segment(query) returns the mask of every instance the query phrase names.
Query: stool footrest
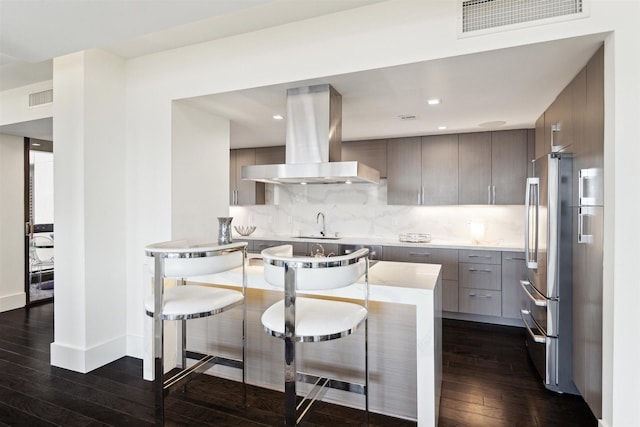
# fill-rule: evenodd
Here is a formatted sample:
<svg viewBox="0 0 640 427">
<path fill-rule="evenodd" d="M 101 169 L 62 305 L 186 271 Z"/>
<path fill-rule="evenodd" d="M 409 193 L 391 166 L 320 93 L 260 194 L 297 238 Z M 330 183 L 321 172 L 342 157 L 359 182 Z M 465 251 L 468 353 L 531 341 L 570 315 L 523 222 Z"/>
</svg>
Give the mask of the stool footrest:
<svg viewBox="0 0 640 427">
<path fill-rule="evenodd" d="M 179 385 L 187 381 L 195 374 L 204 372 L 215 365 L 221 365 L 241 369 L 243 368 L 243 360 L 232 359 L 219 356 L 209 355 L 190 351 L 186 351 L 186 355 L 188 359 L 198 360 L 196 363 L 188 368 L 180 370 L 181 371 L 171 377 L 164 380 L 163 386 L 166 394 L 170 389 Z"/>
<path fill-rule="evenodd" d="M 335 379 L 319 377 L 319 376 L 302 372 L 297 372 L 297 377 L 296 375 L 298 381 L 310 384 L 314 384 L 321 380 L 327 380 L 327 384 L 324 386 L 331 388 L 354 393 L 364 395 L 366 392 L 366 385 L 358 383 L 353 383 L 345 381 Z"/>
<path fill-rule="evenodd" d="M 298 404 L 296 408 L 297 416 L 296 424 L 300 423 L 315 401 L 320 399 L 326 392 L 327 388 L 331 388 L 363 395 L 366 395 L 366 386 L 362 384 L 343 381 L 301 372 L 297 372 L 296 377 L 297 381 L 314 385 Z"/>
</svg>

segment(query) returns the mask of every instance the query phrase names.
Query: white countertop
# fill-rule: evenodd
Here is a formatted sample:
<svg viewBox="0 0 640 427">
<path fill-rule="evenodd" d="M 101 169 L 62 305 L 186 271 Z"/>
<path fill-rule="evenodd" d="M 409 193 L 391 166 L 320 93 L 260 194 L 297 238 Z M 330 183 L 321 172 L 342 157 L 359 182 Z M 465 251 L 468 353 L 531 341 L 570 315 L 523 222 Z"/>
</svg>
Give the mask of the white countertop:
<svg viewBox="0 0 640 427">
<path fill-rule="evenodd" d="M 335 239 L 321 239 L 294 237 L 290 235 L 283 235 L 279 234 L 242 236 L 234 234 L 232 239 L 241 240 L 272 240 L 292 242 L 304 242 L 323 243 L 327 244 L 331 243 L 347 245 L 357 244 L 368 245 L 400 246 L 405 247 L 427 247 L 449 249 L 495 250 L 511 252 L 524 252 L 524 247 L 522 242 L 501 242 L 503 241 L 474 243 L 472 241 L 435 239 L 428 243 L 418 243 L 402 242 L 397 239 L 389 238 L 374 238 L 368 237 L 346 236 Z"/>
<path fill-rule="evenodd" d="M 370 301 L 416 304 L 416 293 L 426 292 L 431 293 L 434 289 L 440 276 L 441 266 L 436 264 L 428 264 L 382 261 L 378 261 L 369 268 Z M 213 283 L 220 283 L 241 285 L 241 269 L 239 268 L 227 272 L 190 278 L 190 282 Z M 247 266 L 247 288 L 274 290 L 279 289 L 267 283 L 264 278 L 262 266 Z M 329 291 L 318 291 L 312 293 L 317 294 L 347 298 L 361 299 L 363 294 L 363 286 L 358 285 Z"/>
</svg>

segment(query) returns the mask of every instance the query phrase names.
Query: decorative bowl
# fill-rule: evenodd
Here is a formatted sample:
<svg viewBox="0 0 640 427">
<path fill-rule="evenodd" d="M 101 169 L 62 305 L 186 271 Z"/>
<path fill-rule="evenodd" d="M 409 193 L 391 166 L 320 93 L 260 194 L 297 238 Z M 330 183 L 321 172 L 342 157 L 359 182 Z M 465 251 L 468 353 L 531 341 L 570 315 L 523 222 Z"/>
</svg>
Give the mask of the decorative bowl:
<svg viewBox="0 0 640 427">
<path fill-rule="evenodd" d="M 233 226 L 236 231 L 236 232 L 243 236 L 248 236 L 252 234 L 255 230 L 257 226 Z"/>
</svg>

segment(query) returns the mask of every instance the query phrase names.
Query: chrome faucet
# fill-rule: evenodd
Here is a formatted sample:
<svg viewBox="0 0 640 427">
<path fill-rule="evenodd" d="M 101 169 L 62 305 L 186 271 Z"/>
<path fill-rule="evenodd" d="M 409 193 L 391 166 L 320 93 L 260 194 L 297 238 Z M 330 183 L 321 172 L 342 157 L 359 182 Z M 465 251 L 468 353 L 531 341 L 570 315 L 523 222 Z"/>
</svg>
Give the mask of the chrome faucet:
<svg viewBox="0 0 640 427">
<path fill-rule="evenodd" d="M 321 216 L 322 218 L 322 231 L 319 233 L 323 236 L 326 236 L 326 229 L 325 216 L 323 212 L 318 212 L 317 217 L 317 222 L 318 224 Z"/>
</svg>

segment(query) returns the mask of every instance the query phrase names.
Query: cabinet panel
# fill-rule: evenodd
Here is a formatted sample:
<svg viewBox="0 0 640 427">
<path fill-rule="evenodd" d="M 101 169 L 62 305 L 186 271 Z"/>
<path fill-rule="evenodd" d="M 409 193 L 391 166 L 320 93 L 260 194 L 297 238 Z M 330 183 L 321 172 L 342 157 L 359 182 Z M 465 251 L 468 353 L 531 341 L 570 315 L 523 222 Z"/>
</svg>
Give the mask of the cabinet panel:
<svg viewBox="0 0 640 427">
<path fill-rule="evenodd" d="M 412 262 L 419 263 L 442 264 L 442 276 L 443 280 L 458 280 L 458 250 L 454 249 L 426 248 L 424 247 L 408 247 L 384 246 L 384 261 Z"/>
<path fill-rule="evenodd" d="M 464 249 L 459 250 L 459 262 L 465 262 L 483 264 L 501 264 L 501 252 L 496 251 L 472 250 Z"/>
<path fill-rule="evenodd" d="M 489 200 L 491 180 L 491 132 L 476 133 L 459 134 L 459 204 L 487 204 Z"/>
<path fill-rule="evenodd" d="M 527 130 L 523 129 L 519 130 L 511 130 L 495 132 L 491 132 L 491 154 L 492 158 L 491 167 L 491 183 L 494 193 L 493 204 L 524 204 L 524 190 L 527 176 L 528 164 L 528 151 Z"/>
<path fill-rule="evenodd" d="M 573 142 L 572 127 L 572 89 L 569 85 L 563 90 L 545 112 L 545 125 L 544 130 L 545 142 L 548 152 L 561 149 L 568 146 Z"/>
<path fill-rule="evenodd" d="M 459 312 L 483 315 L 496 316 L 501 316 L 501 292 L 490 290 L 472 289 L 460 287 L 459 290 Z"/>
<path fill-rule="evenodd" d="M 537 120 L 535 124 L 535 143 L 534 158 L 536 159 L 544 155 L 549 153 L 549 148 L 546 141 L 545 136 L 545 113 L 543 113 Z M 530 166 L 529 170 L 529 174 L 531 177 L 532 166 Z"/>
<path fill-rule="evenodd" d="M 260 147 L 255 149 L 255 165 L 277 164 L 281 164 L 285 163 L 285 146 L 273 146 L 271 147 Z"/>
<path fill-rule="evenodd" d="M 502 252 L 502 317 L 520 319 L 520 309 L 526 307 L 527 302 L 527 298 L 520 285 L 520 280 L 527 279 L 527 271 L 524 253 L 506 252 Z"/>
<path fill-rule="evenodd" d="M 380 173 L 380 178 L 387 178 L 387 139 L 380 139 L 378 140 L 357 141 L 345 142 L 342 143 L 342 161 L 359 161 L 379 171 Z"/>
<path fill-rule="evenodd" d="M 448 280 L 442 280 L 442 310 L 452 312 L 458 312 L 459 297 L 458 292 L 458 281 Z"/>
<path fill-rule="evenodd" d="M 422 183 L 423 199 L 422 204 L 427 205 L 454 205 L 458 204 L 458 158 L 459 154 L 458 143 L 458 135 L 438 135 L 422 137 Z"/>
<path fill-rule="evenodd" d="M 420 204 L 421 166 L 421 137 L 415 137 L 413 138 L 401 138 L 388 140 L 387 147 L 387 203 L 390 205 L 416 205 Z"/>
<path fill-rule="evenodd" d="M 459 263 L 459 283 L 460 287 L 480 289 L 501 290 L 501 270 L 500 265 L 488 264 Z"/>
<path fill-rule="evenodd" d="M 230 151 L 230 204 L 235 205 L 251 205 L 256 204 L 256 187 L 255 182 L 241 179 L 241 167 L 247 165 L 255 165 L 255 149 L 236 149 Z"/>
</svg>

